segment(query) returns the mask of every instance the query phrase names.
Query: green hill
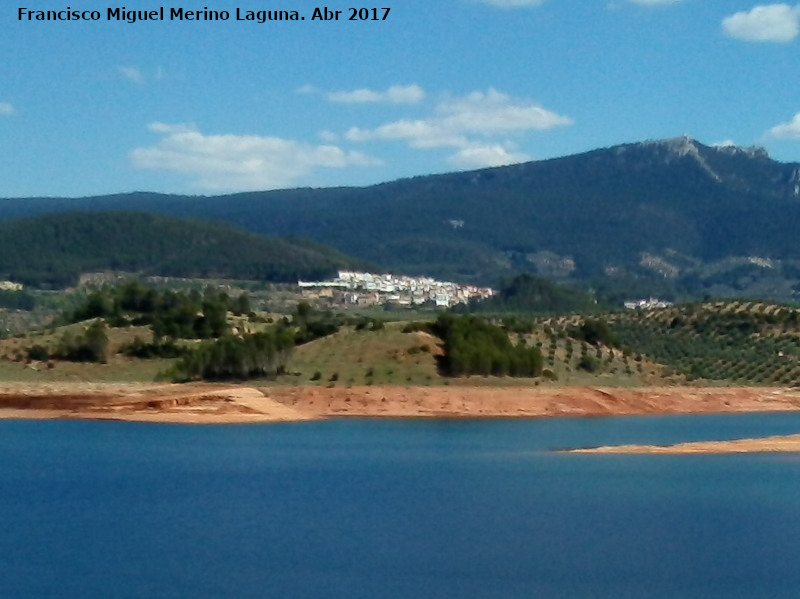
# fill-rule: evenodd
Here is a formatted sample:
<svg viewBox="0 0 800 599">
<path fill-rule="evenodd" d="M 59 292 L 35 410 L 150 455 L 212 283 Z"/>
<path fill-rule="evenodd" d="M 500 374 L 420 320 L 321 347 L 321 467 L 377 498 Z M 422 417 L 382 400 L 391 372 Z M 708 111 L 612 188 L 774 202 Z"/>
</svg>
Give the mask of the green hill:
<svg viewBox="0 0 800 599">
<path fill-rule="evenodd" d="M 298 278 L 321 278 L 334 274 L 337 269 L 358 267 L 362 265 L 331 249 L 310 242 L 265 237 L 224 224 L 173 218 L 151 214 L 122 212 L 106 213 L 74 213 L 54 214 L 0 223 L 0 277 L 37 287 L 64 287 L 75 283 L 81 273 L 108 270 L 177 277 L 228 278 L 295 283 Z"/>
</svg>

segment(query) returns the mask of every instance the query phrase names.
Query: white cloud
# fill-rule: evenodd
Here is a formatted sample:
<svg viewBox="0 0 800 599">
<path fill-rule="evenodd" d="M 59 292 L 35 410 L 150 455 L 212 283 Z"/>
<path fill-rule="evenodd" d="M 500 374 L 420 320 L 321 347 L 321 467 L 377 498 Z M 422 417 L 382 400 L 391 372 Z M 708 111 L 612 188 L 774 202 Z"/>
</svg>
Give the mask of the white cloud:
<svg viewBox="0 0 800 599">
<path fill-rule="evenodd" d="M 118 69 L 119 73 L 127 80 L 136 84 L 141 85 L 145 83 L 145 77 L 141 70 L 137 67 L 123 66 L 119 66 Z"/>
<path fill-rule="evenodd" d="M 767 134 L 770 137 L 778 139 L 783 139 L 800 140 L 800 113 L 796 113 L 790 122 L 780 124 L 770 129 Z"/>
<path fill-rule="evenodd" d="M 190 133 L 197 131 L 196 126 L 184 123 L 180 124 L 171 124 L 158 122 L 154 122 L 147 127 L 151 132 L 168 135 Z"/>
<path fill-rule="evenodd" d="M 273 189 L 292 186 L 319 168 L 341 168 L 378 165 L 379 161 L 359 152 L 347 152 L 334 145 L 315 145 L 274 137 L 223 135 L 205 135 L 193 125 L 154 123 L 148 129 L 164 137 L 154 146 L 134 149 L 130 154 L 131 161 L 137 168 L 170 171 L 192 177 L 199 188 L 215 191 L 235 191 Z"/>
<path fill-rule="evenodd" d="M 334 143 L 339 141 L 339 137 L 336 133 L 329 130 L 324 130 L 318 133 L 320 139 L 326 142 L 330 143 Z"/>
<path fill-rule="evenodd" d="M 545 0 L 477 0 L 481 3 L 501 8 L 514 8 L 536 6 L 543 4 Z"/>
<path fill-rule="evenodd" d="M 160 66 L 156 67 L 151 76 L 136 66 L 119 66 L 117 69 L 118 73 L 125 79 L 132 83 L 139 85 L 144 85 L 150 80 L 161 81 L 166 77 L 164 69 Z"/>
<path fill-rule="evenodd" d="M 12 104 L 5 102 L 0 102 L 0 116 L 9 116 L 14 114 L 15 110 Z"/>
<path fill-rule="evenodd" d="M 314 86 L 310 84 L 306 84 L 301 86 L 295 90 L 295 93 L 302 95 L 316 94 L 319 90 Z"/>
<path fill-rule="evenodd" d="M 358 142 L 383 140 L 394 141 L 404 141 L 414 149 L 454 148 L 460 150 L 449 158 L 451 164 L 478 166 L 496 166 L 526 159 L 525 155 L 512 153 L 508 142 L 486 142 L 500 135 L 522 134 L 531 131 L 542 131 L 574 124 L 571 118 L 559 115 L 529 101 L 515 99 L 494 89 L 483 92 L 473 92 L 464 97 L 447 99 L 439 103 L 433 116 L 425 119 L 393 121 L 371 130 L 353 127 L 345 134 L 348 140 Z"/>
<path fill-rule="evenodd" d="M 530 102 L 516 100 L 505 94 L 491 88 L 486 92 L 474 92 L 464 97 L 445 101 L 439 106 L 438 111 L 442 116 L 441 123 L 450 129 L 489 135 L 516 131 L 537 130 L 545 130 L 572 124 L 573 120 L 550 111 Z"/>
<path fill-rule="evenodd" d="M 525 154 L 521 153 L 512 152 L 506 147 L 501 144 L 476 144 L 459 151 L 448 158 L 448 163 L 459 168 L 469 169 L 485 167 L 500 166 L 528 161 L 531 158 Z"/>
<path fill-rule="evenodd" d="M 758 5 L 748 12 L 738 12 L 724 19 L 722 25 L 724 32 L 731 37 L 745 41 L 786 43 L 795 39 L 800 33 L 800 6 L 791 6 L 787 4 Z"/>
<path fill-rule="evenodd" d="M 360 142 L 382 140 L 407 141 L 412 148 L 423 149 L 449 147 L 464 147 L 469 145 L 469 140 L 459 132 L 448 130 L 445 124 L 432 119 L 433 120 L 401 120 L 383 125 L 373 130 L 361 129 L 357 127 L 351 128 L 346 134 L 346 138 L 352 141 Z"/>
<path fill-rule="evenodd" d="M 377 103 L 410 104 L 421 102 L 425 97 L 425 93 L 423 89 L 417 85 L 409 85 L 407 86 L 395 85 L 382 92 L 378 92 L 367 89 L 360 89 L 352 91 L 340 91 L 328 93 L 327 97 L 331 102 L 346 103 Z"/>
</svg>

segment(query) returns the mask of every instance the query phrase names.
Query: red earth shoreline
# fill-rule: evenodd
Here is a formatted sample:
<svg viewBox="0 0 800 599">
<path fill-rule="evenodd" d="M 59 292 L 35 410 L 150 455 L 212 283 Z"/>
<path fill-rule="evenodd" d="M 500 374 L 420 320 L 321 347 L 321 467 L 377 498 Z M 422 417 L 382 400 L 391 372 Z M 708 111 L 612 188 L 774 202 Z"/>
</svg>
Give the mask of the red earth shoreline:
<svg viewBox="0 0 800 599">
<path fill-rule="evenodd" d="M 195 384 L 178 385 L 160 384 L 59 383 L 44 385 L 5 383 L 0 386 L 0 419 L 72 419 L 208 425 L 295 422 L 333 418 L 446 418 L 450 419 L 604 417 L 644 415 L 714 414 L 800 411 L 800 389 L 749 387 L 653 387 L 649 388 L 440 386 L 432 387 L 319 387 L 287 386 L 253 387 L 241 385 Z M 767 452 L 800 452 L 800 434 L 785 437 L 698 442 L 669 446 L 625 446 L 572 450 L 578 453 L 615 454 L 711 454 Z"/>
<path fill-rule="evenodd" d="M 420 387 L 361 386 L 353 387 L 276 386 L 254 387 L 244 385 L 184 384 L 55 383 L 44 385 L 4 383 L 0 385 L 0 418 L 79 418 L 208 423 L 296 421 L 334 417 L 449 418 L 499 418 L 589 417 L 671 414 L 696 414 L 800 411 L 800 389 L 760 387 L 669 387 L 631 388 L 581 387 L 485 387 L 464 385 Z"/>
</svg>

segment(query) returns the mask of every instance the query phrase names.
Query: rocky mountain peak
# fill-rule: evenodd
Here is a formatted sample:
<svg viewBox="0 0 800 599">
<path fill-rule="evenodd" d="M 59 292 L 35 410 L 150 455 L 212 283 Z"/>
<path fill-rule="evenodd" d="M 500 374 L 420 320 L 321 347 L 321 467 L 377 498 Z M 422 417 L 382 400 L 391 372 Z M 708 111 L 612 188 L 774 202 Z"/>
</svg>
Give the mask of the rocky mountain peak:
<svg viewBox="0 0 800 599">
<path fill-rule="evenodd" d="M 701 149 L 707 148 L 691 137 L 687 136 L 678 137 L 662 140 L 648 141 L 641 144 L 646 147 L 653 147 L 664 152 L 664 160 L 668 163 L 675 159 L 679 159 L 687 157 L 695 160 L 704 171 L 715 180 L 719 182 L 721 178 L 708 163 Z"/>
<path fill-rule="evenodd" d="M 769 155 L 765 148 L 755 145 L 747 147 L 738 145 L 730 141 L 723 142 L 707 146 L 687 135 L 673 138 L 643 142 L 641 145 L 655 147 L 665 150 L 670 155 L 676 157 L 690 156 L 699 159 L 708 151 L 715 151 L 730 155 L 743 155 L 751 158 L 770 159 Z"/>
<path fill-rule="evenodd" d="M 694 139 L 688 136 L 681 136 L 679 137 L 663 140 L 655 143 L 662 146 L 669 152 L 679 157 L 688 156 L 699 157 L 700 155 L 699 143 Z"/>
<path fill-rule="evenodd" d="M 755 146 L 755 145 L 747 147 L 737 145 L 731 142 L 724 142 L 719 144 L 715 144 L 713 148 L 720 152 L 731 155 L 744 155 L 750 158 L 759 159 L 769 159 L 770 157 L 766 149 L 760 146 Z"/>
</svg>

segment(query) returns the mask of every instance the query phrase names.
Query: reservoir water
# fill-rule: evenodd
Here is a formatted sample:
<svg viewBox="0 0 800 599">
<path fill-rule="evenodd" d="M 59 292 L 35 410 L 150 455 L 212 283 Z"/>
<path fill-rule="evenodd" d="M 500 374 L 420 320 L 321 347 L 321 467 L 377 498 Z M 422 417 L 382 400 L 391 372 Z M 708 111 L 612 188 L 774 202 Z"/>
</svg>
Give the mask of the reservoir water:
<svg viewBox="0 0 800 599">
<path fill-rule="evenodd" d="M 0 422 L 0 598 L 149 598 L 446 599 L 450 598 L 687 599 L 795 599 L 800 593 L 800 454 L 727 456 L 591 456 L 553 453 L 552 449 L 622 443 L 662 443 L 800 433 L 800 414 L 509 421 L 352 420 L 261 426 L 180 426 L 85 422 Z"/>
</svg>

